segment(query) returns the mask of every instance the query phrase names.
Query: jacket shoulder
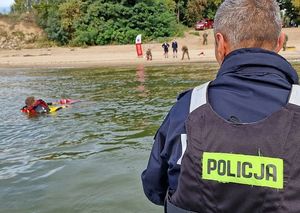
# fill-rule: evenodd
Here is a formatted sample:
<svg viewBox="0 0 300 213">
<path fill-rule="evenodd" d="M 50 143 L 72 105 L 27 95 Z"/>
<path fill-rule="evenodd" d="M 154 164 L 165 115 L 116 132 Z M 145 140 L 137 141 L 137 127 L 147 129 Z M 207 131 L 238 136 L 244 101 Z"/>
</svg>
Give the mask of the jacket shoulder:
<svg viewBox="0 0 300 213">
<path fill-rule="evenodd" d="M 181 93 L 177 96 L 177 101 L 178 101 L 184 97 L 189 96 L 191 95 L 192 89 L 188 89 L 190 90 L 187 90 Z"/>
</svg>

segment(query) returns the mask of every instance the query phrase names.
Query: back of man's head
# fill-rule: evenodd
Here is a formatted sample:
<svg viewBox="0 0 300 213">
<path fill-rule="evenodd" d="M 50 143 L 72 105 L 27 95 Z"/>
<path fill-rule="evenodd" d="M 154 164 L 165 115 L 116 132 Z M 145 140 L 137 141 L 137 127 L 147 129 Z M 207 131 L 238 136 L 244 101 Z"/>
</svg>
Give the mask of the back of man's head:
<svg viewBox="0 0 300 213">
<path fill-rule="evenodd" d="M 32 95 L 31 97 L 27 97 L 25 101 L 26 106 L 28 107 L 33 105 L 35 101 L 35 99 Z"/>
<path fill-rule="evenodd" d="M 225 0 L 221 5 L 216 13 L 214 25 L 214 32 L 222 34 L 229 44 L 232 50 L 242 48 L 249 48 L 254 47 L 270 49 L 271 50 L 276 48 L 281 29 L 281 23 L 280 10 L 276 0 Z"/>
</svg>

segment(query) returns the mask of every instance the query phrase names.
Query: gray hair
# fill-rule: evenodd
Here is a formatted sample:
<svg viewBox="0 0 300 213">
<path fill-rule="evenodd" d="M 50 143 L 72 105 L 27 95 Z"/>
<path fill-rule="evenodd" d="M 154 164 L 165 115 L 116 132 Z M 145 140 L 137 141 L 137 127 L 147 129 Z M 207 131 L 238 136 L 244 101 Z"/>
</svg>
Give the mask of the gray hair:
<svg viewBox="0 0 300 213">
<path fill-rule="evenodd" d="M 232 49 L 255 47 L 261 47 L 266 44 L 271 44 L 273 48 L 275 48 L 281 31 L 282 23 L 280 15 L 280 9 L 276 0 L 225 0 L 219 8 L 216 14 L 214 24 L 214 33 L 221 33 L 229 43 Z"/>
</svg>

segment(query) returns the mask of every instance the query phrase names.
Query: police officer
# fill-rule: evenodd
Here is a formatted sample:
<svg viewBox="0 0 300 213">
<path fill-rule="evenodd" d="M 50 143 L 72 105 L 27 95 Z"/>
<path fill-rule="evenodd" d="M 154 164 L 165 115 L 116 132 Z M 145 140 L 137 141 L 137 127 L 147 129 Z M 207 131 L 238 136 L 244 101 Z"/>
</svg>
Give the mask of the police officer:
<svg viewBox="0 0 300 213">
<path fill-rule="evenodd" d="M 156 134 L 154 142 L 147 167 L 142 174 L 142 179 L 144 192 L 150 201 L 158 205 L 166 205 L 166 212 L 229 212 L 233 213 L 248 212 L 300 212 L 300 152 L 300 92 L 297 73 L 285 59 L 277 54 L 283 46 L 284 35 L 281 31 L 280 11 L 276 0 L 225 0 L 217 11 L 214 24 L 215 50 L 216 59 L 221 66 L 215 79 L 179 95 L 176 103 L 169 112 Z M 269 30 L 261 30 L 267 26 Z"/>
</svg>

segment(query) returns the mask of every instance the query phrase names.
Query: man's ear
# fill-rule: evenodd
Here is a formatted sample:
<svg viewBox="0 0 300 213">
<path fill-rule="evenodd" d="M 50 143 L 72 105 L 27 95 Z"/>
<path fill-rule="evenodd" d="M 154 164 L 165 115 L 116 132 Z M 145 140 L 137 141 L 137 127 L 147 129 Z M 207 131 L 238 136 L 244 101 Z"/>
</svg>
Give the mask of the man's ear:
<svg viewBox="0 0 300 213">
<path fill-rule="evenodd" d="M 223 64 L 222 63 L 226 55 L 230 52 L 229 45 L 224 36 L 220 33 L 216 33 L 215 38 L 216 42 L 215 51 L 215 55 L 217 60 L 219 64 Z"/>
<path fill-rule="evenodd" d="M 284 32 L 281 32 L 277 42 L 277 45 L 275 49 L 274 50 L 277 54 L 283 47 L 284 42 L 285 40 L 285 36 L 286 36 Z"/>
</svg>

